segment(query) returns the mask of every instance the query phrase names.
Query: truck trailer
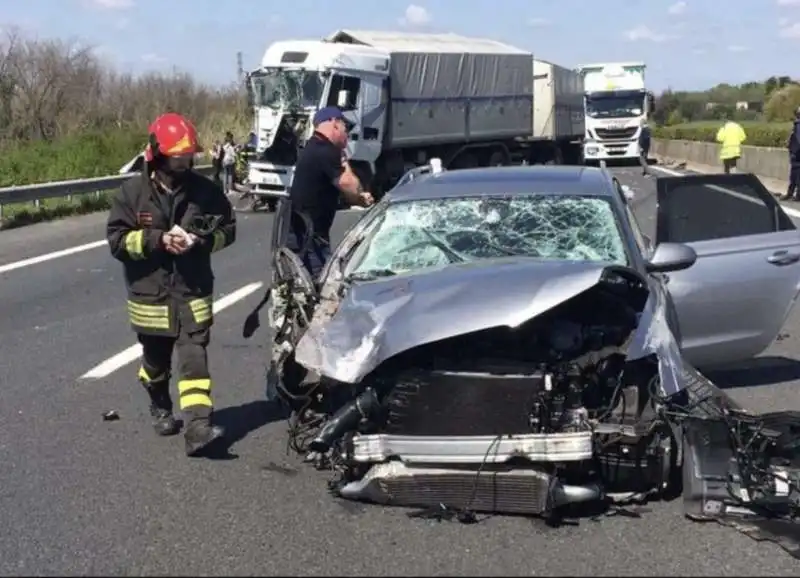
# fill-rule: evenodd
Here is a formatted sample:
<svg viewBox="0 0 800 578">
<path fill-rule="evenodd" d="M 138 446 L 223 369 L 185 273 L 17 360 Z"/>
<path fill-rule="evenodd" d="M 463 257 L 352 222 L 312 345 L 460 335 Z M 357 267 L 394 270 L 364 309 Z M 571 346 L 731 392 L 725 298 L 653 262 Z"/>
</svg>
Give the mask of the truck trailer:
<svg viewBox="0 0 800 578">
<path fill-rule="evenodd" d="M 583 96 L 580 74 L 534 58 L 530 52 L 490 40 L 470 38 L 454 34 L 428 34 L 340 30 L 321 40 L 292 40 L 275 42 L 267 48 L 259 68 L 247 75 L 256 139 L 256 158 L 249 163 L 248 177 L 253 194 L 272 196 L 285 195 L 291 185 L 297 155 L 313 132 L 310 120 L 319 108 L 331 105 L 340 106 L 350 124 L 348 155 L 352 167 L 376 198 L 392 187 L 405 172 L 439 157 L 447 170 L 484 166 L 569 162 L 582 164 Z"/>
<path fill-rule="evenodd" d="M 642 124 L 654 110 L 654 95 L 645 88 L 645 62 L 617 62 L 582 65 L 579 70 L 583 78 L 584 92 L 585 123 L 586 129 L 584 153 L 586 164 L 612 160 L 637 159 L 640 153 L 638 141 Z"/>
</svg>

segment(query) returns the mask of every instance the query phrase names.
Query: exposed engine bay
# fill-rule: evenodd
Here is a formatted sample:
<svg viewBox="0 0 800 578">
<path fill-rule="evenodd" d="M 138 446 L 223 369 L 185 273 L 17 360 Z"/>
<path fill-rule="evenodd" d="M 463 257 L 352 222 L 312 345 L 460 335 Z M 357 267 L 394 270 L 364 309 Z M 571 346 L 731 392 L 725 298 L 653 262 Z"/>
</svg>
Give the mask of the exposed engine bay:
<svg viewBox="0 0 800 578">
<path fill-rule="evenodd" d="M 300 112 L 288 112 L 283 114 L 271 145 L 267 147 L 259 160 L 270 162 L 277 165 L 296 165 L 299 151 L 305 145 L 305 137 L 310 122 L 308 114 Z"/>
<path fill-rule="evenodd" d="M 758 415 L 745 412 L 699 372 L 682 364 L 681 391 L 666 394 L 657 354 L 632 359 L 629 353 L 652 304 L 646 282 L 634 272 L 606 275 L 589 288 L 514 327 L 492 327 L 420 345 L 388 358 L 362 379 L 349 384 L 309 370 L 294 359 L 294 349 L 308 328 L 337 317 L 347 287 L 323 288 L 319 294 L 310 279 L 297 274 L 298 258 L 285 248 L 276 252 L 272 323 L 274 335 L 267 394 L 289 406 L 289 446 L 319 469 L 335 472 L 330 491 L 339 498 L 424 509 L 413 515 L 451 515 L 462 521 L 476 521 L 478 512 L 539 515 L 553 525 L 586 511 L 595 513 L 650 499 L 668 499 L 683 495 L 688 518 L 722 522 L 760 539 L 772 539 L 800 558 L 800 529 L 793 520 L 800 512 L 800 414 L 792 412 Z"/>
</svg>

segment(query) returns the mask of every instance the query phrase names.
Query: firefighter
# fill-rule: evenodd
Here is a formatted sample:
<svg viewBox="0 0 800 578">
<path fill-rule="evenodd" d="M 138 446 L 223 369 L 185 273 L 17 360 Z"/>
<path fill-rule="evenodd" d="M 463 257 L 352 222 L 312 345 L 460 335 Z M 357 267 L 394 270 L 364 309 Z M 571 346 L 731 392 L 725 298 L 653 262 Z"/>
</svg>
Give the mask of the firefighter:
<svg viewBox="0 0 800 578">
<path fill-rule="evenodd" d="M 190 121 L 175 113 L 165 113 L 149 126 L 149 142 L 144 152 L 145 164 L 140 176 L 127 180 L 113 199 L 107 223 L 107 238 L 112 256 L 123 263 L 128 295 L 127 306 L 130 322 L 144 350 L 138 377 L 150 398 L 150 411 L 156 433 L 165 436 L 178 434 L 182 426 L 174 416 L 169 387 L 173 349 L 177 350 L 179 404 L 186 420 L 184 435 L 187 456 L 202 455 L 216 439 L 223 437 L 224 429 L 211 423 L 213 408 L 207 352 L 213 320 L 212 299 L 214 279 L 211 266 L 211 254 L 235 242 L 236 219 L 220 186 L 193 170 L 194 156 L 201 151 L 196 130 Z"/>
</svg>

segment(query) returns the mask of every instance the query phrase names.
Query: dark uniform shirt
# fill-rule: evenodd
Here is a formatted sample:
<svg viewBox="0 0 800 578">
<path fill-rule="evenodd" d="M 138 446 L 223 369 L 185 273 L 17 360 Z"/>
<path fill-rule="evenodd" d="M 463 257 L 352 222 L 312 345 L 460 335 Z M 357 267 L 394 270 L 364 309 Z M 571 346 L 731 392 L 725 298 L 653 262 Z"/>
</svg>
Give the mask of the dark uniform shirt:
<svg viewBox="0 0 800 578">
<path fill-rule="evenodd" d="M 213 321 L 211 306 L 214 280 L 210 254 L 234 243 L 236 234 L 236 220 L 230 204 L 219 185 L 192 170 L 178 190 L 170 194 L 158 190 L 151 180 L 142 176 L 128 179 L 113 198 L 107 224 L 107 238 L 112 256 L 122 262 L 128 294 L 128 311 L 133 329 L 139 333 L 177 336 L 180 327 L 187 331 L 209 327 Z M 182 255 L 172 255 L 162 246 L 161 237 L 175 225 L 198 236 L 198 241 Z"/>
<path fill-rule="evenodd" d="M 338 207 L 340 193 L 334 182 L 345 172 L 342 163 L 342 151 L 322 135 L 315 133 L 309 140 L 299 156 L 296 166 L 290 194 L 293 211 L 305 213 L 313 225 L 315 235 L 329 243 L 330 230 Z M 306 233 L 302 228 L 302 220 L 292 218 L 292 233 L 303 239 Z"/>
<path fill-rule="evenodd" d="M 800 165 L 800 120 L 795 120 L 793 126 L 792 132 L 790 134 L 787 145 L 790 153 L 791 162 L 794 164 Z"/>
</svg>

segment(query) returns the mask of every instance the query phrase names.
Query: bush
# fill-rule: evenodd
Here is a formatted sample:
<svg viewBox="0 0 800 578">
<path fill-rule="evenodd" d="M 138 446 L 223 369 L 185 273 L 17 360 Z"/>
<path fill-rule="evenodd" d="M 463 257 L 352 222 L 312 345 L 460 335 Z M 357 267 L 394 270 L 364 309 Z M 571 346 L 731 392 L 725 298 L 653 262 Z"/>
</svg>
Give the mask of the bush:
<svg viewBox="0 0 800 578">
<path fill-rule="evenodd" d="M 785 148 L 788 137 L 792 129 L 792 123 L 741 122 L 747 136 L 746 145 L 755 146 Z M 653 131 L 654 138 L 669 140 L 684 140 L 708 142 L 716 142 L 716 135 L 723 121 L 717 122 L 704 122 L 681 124 L 670 126 L 655 127 Z"/>
</svg>

